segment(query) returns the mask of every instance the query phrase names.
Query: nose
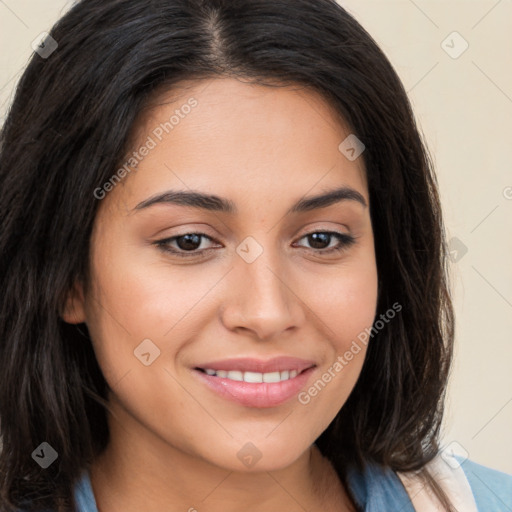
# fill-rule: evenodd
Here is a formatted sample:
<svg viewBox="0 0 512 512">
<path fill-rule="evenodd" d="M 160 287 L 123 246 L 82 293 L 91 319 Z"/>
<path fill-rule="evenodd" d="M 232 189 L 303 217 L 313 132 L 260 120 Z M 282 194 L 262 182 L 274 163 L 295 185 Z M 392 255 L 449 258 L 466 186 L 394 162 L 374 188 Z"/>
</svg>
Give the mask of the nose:
<svg viewBox="0 0 512 512">
<path fill-rule="evenodd" d="M 294 288 L 292 273 L 286 270 L 286 264 L 270 254 L 270 250 L 265 250 L 254 262 L 248 263 L 241 258 L 236 258 L 233 269 L 229 274 L 228 291 L 223 297 L 223 304 L 221 308 L 222 322 L 227 329 L 234 331 L 248 331 L 254 336 L 261 340 L 280 338 L 284 332 L 301 326 L 304 320 L 304 304 Z"/>
</svg>

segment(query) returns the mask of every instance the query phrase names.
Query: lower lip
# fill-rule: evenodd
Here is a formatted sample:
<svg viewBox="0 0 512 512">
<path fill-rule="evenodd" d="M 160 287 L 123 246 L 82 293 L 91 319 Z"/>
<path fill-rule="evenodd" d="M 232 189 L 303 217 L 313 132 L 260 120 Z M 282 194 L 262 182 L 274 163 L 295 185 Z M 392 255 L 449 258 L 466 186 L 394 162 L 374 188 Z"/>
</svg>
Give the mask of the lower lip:
<svg viewBox="0 0 512 512">
<path fill-rule="evenodd" d="M 194 373 L 211 389 L 226 399 L 236 402 L 244 406 L 256 408 L 265 408 L 274 407 L 282 404 L 298 394 L 299 392 L 306 384 L 315 367 L 311 367 L 293 378 L 284 381 L 273 383 L 248 383 L 244 381 L 236 381 L 226 378 L 217 377 L 208 375 L 199 370 L 194 370 Z"/>
</svg>

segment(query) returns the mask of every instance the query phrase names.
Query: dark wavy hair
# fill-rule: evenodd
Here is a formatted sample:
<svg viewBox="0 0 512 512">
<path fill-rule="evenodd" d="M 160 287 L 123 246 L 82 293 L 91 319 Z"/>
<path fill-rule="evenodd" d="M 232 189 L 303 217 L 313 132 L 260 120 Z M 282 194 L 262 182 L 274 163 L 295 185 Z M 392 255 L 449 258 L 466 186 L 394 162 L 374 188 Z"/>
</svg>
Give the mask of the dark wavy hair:
<svg viewBox="0 0 512 512">
<path fill-rule="evenodd" d="M 439 451 L 439 436 L 454 333 L 453 309 L 448 286 L 447 248 L 433 163 L 416 122 L 405 90 L 388 59 L 361 25 L 333 0 L 82 0 L 61 18 L 49 32 L 59 46 L 47 59 L 34 52 L 19 82 L 0 137 L 0 390 L 0 431 L 3 448 L 0 455 L 0 499 L 6 512 L 23 504 L 33 509 L 74 510 L 73 487 L 83 469 L 103 450 L 109 441 L 107 385 L 94 355 L 86 324 L 69 325 L 58 316 L 75 281 L 88 282 L 90 236 L 99 202 L 93 191 L 109 180 L 129 149 L 136 119 L 158 91 L 170 90 L 184 80 L 229 76 L 271 86 L 301 85 L 318 92 L 367 147 L 362 156 L 367 174 L 379 283 L 377 317 L 398 301 L 403 311 L 371 340 L 358 383 L 340 412 L 315 442 L 345 483 L 349 463 L 363 469 L 368 461 L 399 471 L 418 470 L 446 503 L 441 490 L 424 467 Z M 31 452 L 44 440 L 58 452 L 58 460 L 44 471 L 31 459 Z"/>
</svg>

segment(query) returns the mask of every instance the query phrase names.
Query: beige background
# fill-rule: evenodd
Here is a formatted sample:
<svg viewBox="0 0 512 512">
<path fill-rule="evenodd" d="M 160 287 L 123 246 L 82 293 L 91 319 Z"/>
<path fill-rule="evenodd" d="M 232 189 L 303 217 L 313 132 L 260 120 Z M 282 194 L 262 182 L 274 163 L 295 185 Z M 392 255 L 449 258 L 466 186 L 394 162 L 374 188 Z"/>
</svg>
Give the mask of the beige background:
<svg viewBox="0 0 512 512">
<path fill-rule="evenodd" d="M 389 57 L 402 79 L 413 103 L 420 126 L 425 134 L 436 163 L 449 238 L 456 237 L 453 268 L 454 294 L 457 317 L 457 336 L 456 359 L 450 384 L 443 442 L 480 463 L 512 473 L 512 303 L 512 31 L 512 2 L 508 0 L 472 0 L 458 1 L 436 0 L 340 0 L 341 4 L 351 12 L 373 36 Z M 10 101 L 17 81 L 32 51 L 31 42 L 43 31 L 48 30 L 73 2 L 61 0 L 0 0 L 0 124 Z M 441 45 L 453 54 L 463 49 L 464 41 L 458 36 L 450 36 L 455 30 L 470 46 L 457 58 L 452 58 Z M 460 250 L 461 244 L 468 248 L 465 255 Z"/>
</svg>

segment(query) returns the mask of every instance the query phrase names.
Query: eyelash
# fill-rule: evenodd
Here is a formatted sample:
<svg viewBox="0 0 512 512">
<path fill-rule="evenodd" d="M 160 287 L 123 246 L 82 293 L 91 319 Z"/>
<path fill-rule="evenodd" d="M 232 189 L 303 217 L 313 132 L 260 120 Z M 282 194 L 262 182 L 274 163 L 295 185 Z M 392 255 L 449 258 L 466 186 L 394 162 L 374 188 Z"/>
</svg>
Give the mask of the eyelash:
<svg viewBox="0 0 512 512">
<path fill-rule="evenodd" d="M 159 249 L 167 253 L 183 258 L 197 257 L 199 255 L 203 256 L 215 248 L 204 249 L 200 251 L 196 250 L 192 251 L 186 251 L 173 249 L 169 247 L 169 243 L 187 235 L 195 235 L 215 242 L 217 241 L 203 233 L 197 232 L 189 232 L 169 238 L 159 240 L 154 243 Z M 347 249 L 356 242 L 356 237 L 343 233 L 332 231 L 313 231 L 302 236 L 299 240 L 315 234 L 325 234 L 332 235 L 339 240 L 340 244 L 337 246 L 327 249 L 310 249 L 314 252 L 317 252 L 323 255 L 326 254 L 339 253 Z"/>
</svg>

